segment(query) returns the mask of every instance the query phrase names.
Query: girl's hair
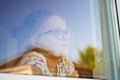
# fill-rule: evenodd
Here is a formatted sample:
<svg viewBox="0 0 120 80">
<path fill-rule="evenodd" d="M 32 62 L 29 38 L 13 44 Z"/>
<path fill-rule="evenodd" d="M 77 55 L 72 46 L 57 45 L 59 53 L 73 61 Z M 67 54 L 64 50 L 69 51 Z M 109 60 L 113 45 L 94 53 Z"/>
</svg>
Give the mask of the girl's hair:
<svg viewBox="0 0 120 80">
<path fill-rule="evenodd" d="M 22 27 L 19 28 L 18 34 L 17 38 L 18 36 L 19 47 L 18 45 L 20 52 L 22 50 L 23 52 L 26 47 L 28 48 L 28 49 L 32 47 L 31 39 L 36 36 L 36 35 L 41 33 L 44 28 L 44 27 L 41 26 L 44 21 L 45 20 L 49 17 L 53 15 L 54 15 L 54 13 L 48 10 L 39 10 L 41 11 L 36 11 L 32 13 L 28 16 L 27 17 L 24 22 L 22 26 Z"/>
</svg>

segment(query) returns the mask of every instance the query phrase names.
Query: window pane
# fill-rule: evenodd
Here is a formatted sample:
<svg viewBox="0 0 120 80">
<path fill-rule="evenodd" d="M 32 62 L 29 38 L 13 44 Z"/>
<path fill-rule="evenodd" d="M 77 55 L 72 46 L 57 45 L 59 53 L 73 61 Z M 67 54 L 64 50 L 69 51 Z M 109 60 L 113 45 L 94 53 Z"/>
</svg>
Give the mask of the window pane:
<svg viewBox="0 0 120 80">
<path fill-rule="evenodd" d="M 69 0 L 36 0 L 38 1 L 28 0 L 23 1 L 19 0 L 15 1 L 14 0 L 10 1 L 6 1 L 2 0 L 0 2 L 0 54 L 1 52 L 0 61 L 0 72 L 12 73 L 19 74 L 27 74 L 51 76 L 69 77 L 82 78 L 96 78 L 105 79 L 104 64 L 105 63 L 104 58 L 104 53 L 102 45 L 101 27 L 99 5 L 98 0 L 75 0 L 77 1 Z"/>
</svg>

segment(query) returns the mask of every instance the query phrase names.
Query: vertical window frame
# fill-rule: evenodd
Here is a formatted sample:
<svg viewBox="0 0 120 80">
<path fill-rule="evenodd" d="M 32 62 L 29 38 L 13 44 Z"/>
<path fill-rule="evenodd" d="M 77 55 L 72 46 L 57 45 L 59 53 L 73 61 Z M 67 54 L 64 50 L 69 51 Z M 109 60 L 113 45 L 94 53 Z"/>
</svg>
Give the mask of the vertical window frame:
<svg viewBox="0 0 120 80">
<path fill-rule="evenodd" d="M 120 53 L 119 46 L 120 48 L 119 35 L 118 22 L 117 18 L 117 14 L 116 9 L 115 0 L 99 0 L 100 13 L 101 17 L 101 27 L 102 33 L 103 45 L 105 64 L 105 75 L 108 80 L 118 80 L 120 79 L 119 76 L 119 71 L 120 71 L 119 69 L 120 65 L 119 60 L 120 62 L 120 56 L 119 58 Z"/>
</svg>

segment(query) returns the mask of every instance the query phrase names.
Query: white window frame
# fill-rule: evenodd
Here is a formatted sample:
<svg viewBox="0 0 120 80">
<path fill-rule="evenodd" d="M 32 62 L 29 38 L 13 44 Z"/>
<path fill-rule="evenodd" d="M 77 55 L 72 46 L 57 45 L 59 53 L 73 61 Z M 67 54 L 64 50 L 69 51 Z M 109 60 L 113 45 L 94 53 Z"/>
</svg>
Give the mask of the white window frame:
<svg viewBox="0 0 120 80">
<path fill-rule="evenodd" d="M 103 44 L 103 48 L 105 55 L 105 72 L 107 80 L 120 80 L 119 76 L 120 72 L 119 74 L 120 68 L 119 70 L 120 64 L 119 60 L 120 58 L 120 49 L 119 49 L 120 47 L 119 36 L 118 21 L 117 17 L 116 4 L 115 0 L 99 0 L 101 17 L 101 22 L 102 34 Z"/>
<path fill-rule="evenodd" d="M 103 44 L 103 49 L 105 56 L 105 76 L 107 80 L 119 80 L 120 68 L 119 70 L 120 66 L 119 60 L 120 58 L 120 51 L 119 47 L 120 49 L 119 36 L 118 25 L 116 9 L 115 0 L 99 0 L 99 4 L 101 19 L 101 25 Z M 25 80 L 23 79 L 28 80 L 46 80 L 50 79 L 51 80 L 74 80 L 72 79 L 77 80 L 83 80 L 81 79 L 83 78 L 68 78 L 52 77 L 39 76 L 25 75 L 20 75 L 12 74 L 0 73 L 0 80 Z M 119 4 L 120 4 L 120 0 L 117 0 Z M 83 79 L 84 80 L 91 80 L 89 79 Z M 120 9 L 119 12 L 120 14 Z M 120 16 L 119 17 L 120 19 Z"/>
</svg>

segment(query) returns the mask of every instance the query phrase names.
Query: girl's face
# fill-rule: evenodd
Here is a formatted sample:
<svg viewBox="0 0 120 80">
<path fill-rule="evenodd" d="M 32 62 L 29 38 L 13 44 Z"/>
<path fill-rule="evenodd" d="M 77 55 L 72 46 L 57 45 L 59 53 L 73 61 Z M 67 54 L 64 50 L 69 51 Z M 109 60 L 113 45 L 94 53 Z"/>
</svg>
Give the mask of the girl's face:
<svg viewBox="0 0 120 80">
<path fill-rule="evenodd" d="M 35 38 L 35 43 L 37 47 L 44 48 L 42 49 L 53 51 L 55 56 L 67 56 L 69 47 L 70 39 L 71 39 L 71 35 L 69 30 L 66 24 L 60 17 L 56 16 L 51 16 L 45 20 L 42 25 L 43 29 L 43 30 L 39 35 L 38 33 L 36 40 Z"/>
</svg>

